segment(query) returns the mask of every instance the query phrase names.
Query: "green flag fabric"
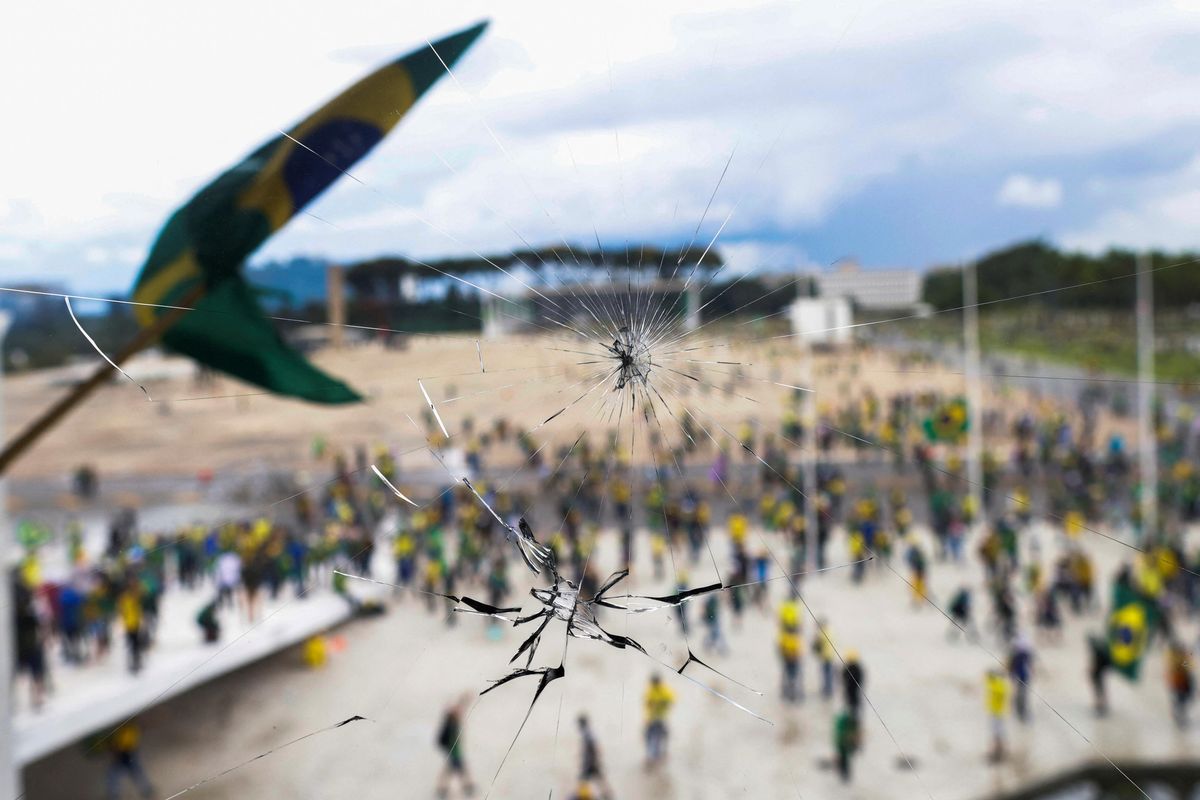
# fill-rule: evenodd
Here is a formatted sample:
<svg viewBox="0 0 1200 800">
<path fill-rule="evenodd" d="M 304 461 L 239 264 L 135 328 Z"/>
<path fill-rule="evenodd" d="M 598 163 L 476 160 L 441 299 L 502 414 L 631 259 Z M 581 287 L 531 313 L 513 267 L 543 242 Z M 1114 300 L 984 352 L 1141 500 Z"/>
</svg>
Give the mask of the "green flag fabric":
<svg viewBox="0 0 1200 800">
<path fill-rule="evenodd" d="M 929 417 L 924 420 L 923 428 L 927 438 L 930 442 L 959 442 L 965 435 L 968 429 L 968 418 L 966 401 L 962 398 L 957 398 L 942 405 Z"/>
</svg>

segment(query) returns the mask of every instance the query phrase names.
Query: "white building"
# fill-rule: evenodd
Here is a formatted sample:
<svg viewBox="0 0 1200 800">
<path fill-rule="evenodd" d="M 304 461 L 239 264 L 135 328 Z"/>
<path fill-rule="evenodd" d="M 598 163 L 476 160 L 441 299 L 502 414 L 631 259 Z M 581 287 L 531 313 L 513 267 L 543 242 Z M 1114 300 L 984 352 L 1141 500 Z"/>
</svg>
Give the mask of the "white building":
<svg viewBox="0 0 1200 800">
<path fill-rule="evenodd" d="M 787 309 L 793 333 L 802 341 L 808 344 L 830 346 L 849 344 L 852 339 L 852 313 L 850 301 L 841 295 L 833 297 L 798 297 Z"/>
<path fill-rule="evenodd" d="M 818 296 L 797 298 L 788 309 L 793 333 L 809 344 L 835 346 L 850 343 L 853 339 L 854 322 L 881 318 L 887 315 L 904 313 L 923 316 L 929 313 L 929 306 L 921 301 L 923 278 L 919 271 L 904 269 L 863 269 L 853 260 L 840 261 L 831 271 L 810 274 Z"/>
</svg>

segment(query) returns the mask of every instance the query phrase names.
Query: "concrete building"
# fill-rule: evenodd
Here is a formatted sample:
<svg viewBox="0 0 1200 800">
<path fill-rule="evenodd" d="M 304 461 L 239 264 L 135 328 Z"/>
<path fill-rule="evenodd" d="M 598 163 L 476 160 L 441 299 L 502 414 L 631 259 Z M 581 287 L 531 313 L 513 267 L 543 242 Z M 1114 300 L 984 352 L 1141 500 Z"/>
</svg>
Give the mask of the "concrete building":
<svg viewBox="0 0 1200 800">
<path fill-rule="evenodd" d="M 893 315 L 927 315 L 931 308 L 921 300 L 923 277 L 919 271 L 906 269 L 863 269 L 854 260 L 843 260 L 829 271 L 813 273 L 811 277 L 817 297 L 799 297 L 788 309 L 793 332 L 809 343 L 833 346 L 850 343 L 854 338 L 852 325 Z"/>
<path fill-rule="evenodd" d="M 869 311 L 911 309 L 916 310 L 921 306 L 922 276 L 919 271 L 906 269 L 875 269 L 865 270 L 854 260 L 845 260 L 837 264 L 831 271 L 815 274 L 818 297 L 844 297 L 852 301 L 856 309 Z"/>
<path fill-rule="evenodd" d="M 673 281 L 655 281 L 629 287 L 619 282 L 587 284 L 539 288 L 536 294 L 528 288 L 501 299 L 492 294 L 481 297 L 482 334 L 488 339 L 511 334 L 547 331 L 562 332 L 565 324 L 587 333 L 619 325 L 632 316 L 656 318 L 657 324 L 681 326 L 685 330 L 695 330 L 699 325 L 700 280 L 693 281 L 684 288 L 686 282 L 678 279 Z"/>
</svg>

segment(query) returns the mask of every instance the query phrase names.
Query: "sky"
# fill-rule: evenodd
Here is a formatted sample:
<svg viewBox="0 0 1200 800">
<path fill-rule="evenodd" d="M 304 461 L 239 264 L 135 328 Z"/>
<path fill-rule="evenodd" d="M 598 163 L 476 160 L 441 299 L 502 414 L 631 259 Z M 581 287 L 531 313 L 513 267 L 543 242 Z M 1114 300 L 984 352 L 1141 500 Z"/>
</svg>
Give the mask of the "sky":
<svg viewBox="0 0 1200 800">
<path fill-rule="evenodd" d="M 425 42 L 488 17 L 489 31 L 354 172 L 364 184 L 343 179 L 253 257 L 259 261 L 307 255 L 346 261 L 388 253 L 428 258 L 508 251 L 523 244 L 662 244 L 715 243 L 735 270 L 823 267 L 848 256 L 869 267 L 926 267 L 969 259 L 1035 236 L 1068 248 L 1098 251 L 1113 246 L 1183 249 L 1200 247 L 1200 2 L 1061 0 L 1051 3 L 848 0 L 844 3 L 777 2 L 404 3 L 226 0 L 183 4 L 150 0 L 67 2 L 50 0 L 7 8 L 0 40 L 6 123 L 0 155 L 0 285 L 55 280 L 81 292 L 126 292 L 160 225 L 195 189 L 373 68 Z"/>
</svg>

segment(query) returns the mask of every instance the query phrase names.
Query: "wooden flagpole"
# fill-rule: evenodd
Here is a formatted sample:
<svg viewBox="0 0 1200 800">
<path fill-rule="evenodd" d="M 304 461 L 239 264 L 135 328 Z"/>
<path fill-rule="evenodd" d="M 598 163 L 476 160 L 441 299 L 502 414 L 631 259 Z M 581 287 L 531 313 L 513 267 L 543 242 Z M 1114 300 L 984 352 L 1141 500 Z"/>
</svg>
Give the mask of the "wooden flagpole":
<svg viewBox="0 0 1200 800">
<path fill-rule="evenodd" d="M 105 361 L 86 381 L 77 385 L 34 420 L 0 452 L 0 475 L 5 474 L 11 465 L 45 434 L 108 379 L 114 368 Z M 119 365 L 134 355 L 157 341 L 199 302 L 204 295 L 206 287 L 201 282 L 182 298 L 178 306 L 168 309 L 149 326 L 143 329 L 112 358 L 113 362 Z"/>
</svg>

